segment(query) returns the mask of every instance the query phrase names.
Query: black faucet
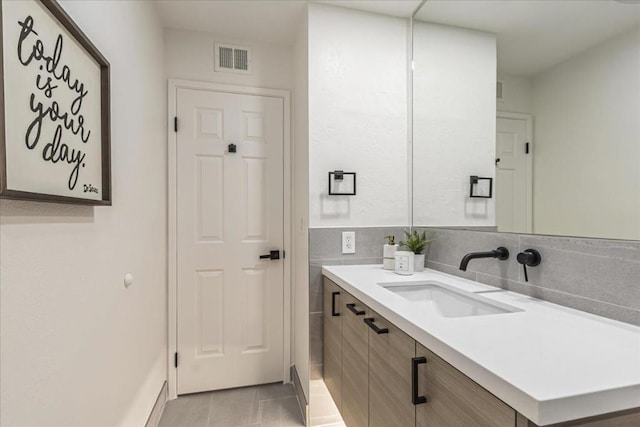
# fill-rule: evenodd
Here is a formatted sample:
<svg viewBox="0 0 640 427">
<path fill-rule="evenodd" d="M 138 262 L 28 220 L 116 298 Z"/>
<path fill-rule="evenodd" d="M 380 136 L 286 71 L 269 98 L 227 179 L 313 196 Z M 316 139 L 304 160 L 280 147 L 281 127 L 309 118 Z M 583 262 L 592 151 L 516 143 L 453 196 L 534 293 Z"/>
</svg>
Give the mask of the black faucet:
<svg viewBox="0 0 640 427">
<path fill-rule="evenodd" d="M 460 270 L 465 271 L 470 260 L 478 258 L 497 258 L 500 260 L 507 260 L 509 257 L 509 251 L 504 247 L 499 247 L 495 250 L 484 252 L 474 252 L 466 254 L 462 259 L 460 265 Z"/>
</svg>

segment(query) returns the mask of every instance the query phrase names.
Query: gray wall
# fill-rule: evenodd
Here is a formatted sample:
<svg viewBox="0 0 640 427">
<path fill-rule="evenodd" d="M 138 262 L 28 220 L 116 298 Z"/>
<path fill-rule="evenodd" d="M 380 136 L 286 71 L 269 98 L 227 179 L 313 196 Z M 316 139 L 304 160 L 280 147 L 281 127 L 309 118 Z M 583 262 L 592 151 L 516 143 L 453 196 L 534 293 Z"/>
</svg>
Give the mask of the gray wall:
<svg viewBox="0 0 640 427">
<path fill-rule="evenodd" d="M 479 231 L 434 229 L 436 240 L 431 244 L 427 253 L 427 267 L 587 312 L 640 326 L 640 241 L 632 241 L 525 235 Z M 379 228 L 351 228 L 315 228 L 309 230 L 310 315 L 311 378 L 319 378 L 322 374 L 322 288 L 321 265 L 366 264 L 382 263 L 382 247 L 385 235 L 395 234 L 397 242 L 402 236 L 403 227 Z M 470 262 L 466 273 L 458 269 L 461 258 L 466 252 L 491 250 L 503 245 L 510 250 L 510 260 L 477 259 Z M 537 249 L 542 254 L 542 262 L 540 266 L 528 269 L 529 282 L 525 282 L 522 266 L 515 261 L 517 253 L 529 248 Z M 356 231 L 356 254 L 341 255 L 341 231 Z"/>
</svg>

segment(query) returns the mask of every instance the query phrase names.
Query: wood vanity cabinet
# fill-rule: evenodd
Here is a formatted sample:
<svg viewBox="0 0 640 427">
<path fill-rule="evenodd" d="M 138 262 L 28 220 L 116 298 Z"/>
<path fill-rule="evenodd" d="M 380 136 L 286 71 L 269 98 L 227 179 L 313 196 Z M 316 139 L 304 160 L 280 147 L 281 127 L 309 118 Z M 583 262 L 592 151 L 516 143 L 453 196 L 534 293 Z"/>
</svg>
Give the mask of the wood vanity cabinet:
<svg viewBox="0 0 640 427">
<path fill-rule="evenodd" d="M 338 409 L 341 410 L 342 404 L 342 318 L 345 314 L 345 310 L 341 303 L 344 296 L 345 292 L 334 283 L 325 278 L 324 280 L 323 301 L 323 319 L 324 333 L 323 356 L 323 373 L 324 381 Z"/>
<path fill-rule="evenodd" d="M 324 380 L 348 427 L 392 427 L 538 427 L 488 391 L 405 333 L 327 278 L 324 279 Z M 556 424 L 552 427 L 640 427 L 640 408 L 637 409 Z"/>
<path fill-rule="evenodd" d="M 426 403 L 416 405 L 416 427 L 430 427 L 434 426 L 449 427 L 465 426 L 472 427 L 512 427 L 516 425 L 516 411 L 422 345 L 416 343 L 416 354 L 426 361 L 418 367 L 418 390 L 420 395 L 426 397 Z"/>
<path fill-rule="evenodd" d="M 489 427 L 516 426 L 516 412 L 494 396 L 413 339 L 394 325 L 347 292 L 328 279 L 324 278 L 324 380 L 348 427 L 386 427 L 393 426 L 444 427 L 450 426 Z"/>
<path fill-rule="evenodd" d="M 368 389 L 369 385 L 368 352 L 368 332 L 369 328 L 364 321 L 368 314 L 368 308 L 358 300 L 343 290 L 341 309 L 344 313 L 342 317 L 342 403 L 341 414 L 346 425 L 350 427 L 368 427 L 369 396 Z"/>
<path fill-rule="evenodd" d="M 554 424 L 546 427 L 636 427 L 640 426 L 640 408 L 633 409 L 627 410 L 606 414 L 591 417 Z M 518 414 L 516 427 L 539 427 L 538 425 L 532 422 L 522 415 Z"/>
</svg>

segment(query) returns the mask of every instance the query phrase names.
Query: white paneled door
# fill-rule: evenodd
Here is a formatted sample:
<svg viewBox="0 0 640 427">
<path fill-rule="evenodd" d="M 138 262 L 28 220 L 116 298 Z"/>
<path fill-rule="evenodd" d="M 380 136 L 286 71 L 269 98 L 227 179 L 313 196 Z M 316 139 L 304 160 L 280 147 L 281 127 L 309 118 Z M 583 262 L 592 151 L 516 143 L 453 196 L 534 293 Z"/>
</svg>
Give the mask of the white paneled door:
<svg viewBox="0 0 640 427">
<path fill-rule="evenodd" d="M 496 222 L 500 232 L 532 233 L 532 177 L 531 158 L 533 149 L 531 140 L 532 124 L 532 119 L 530 115 L 498 112 L 497 119 L 496 154 Z"/>
<path fill-rule="evenodd" d="M 283 102 L 281 98 L 178 88 L 177 97 L 177 347 L 178 352 L 177 393 L 181 394 L 279 381 L 283 381 L 283 260 L 259 257 L 275 251 L 283 258 Z"/>
</svg>

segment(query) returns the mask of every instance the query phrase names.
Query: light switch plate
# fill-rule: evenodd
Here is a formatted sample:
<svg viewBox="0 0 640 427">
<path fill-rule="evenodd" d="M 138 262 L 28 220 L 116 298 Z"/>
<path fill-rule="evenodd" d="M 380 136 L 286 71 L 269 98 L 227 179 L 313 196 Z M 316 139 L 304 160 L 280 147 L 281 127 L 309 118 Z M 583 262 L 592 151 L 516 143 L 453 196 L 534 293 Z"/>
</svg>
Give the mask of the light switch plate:
<svg viewBox="0 0 640 427">
<path fill-rule="evenodd" d="M 355 231 L 350 231 L 348 232 L 342 232 L 342 254 L 353 254 L 356 252 L 355 247 L 356 243 L 355 242 Z"/>
</svg>

